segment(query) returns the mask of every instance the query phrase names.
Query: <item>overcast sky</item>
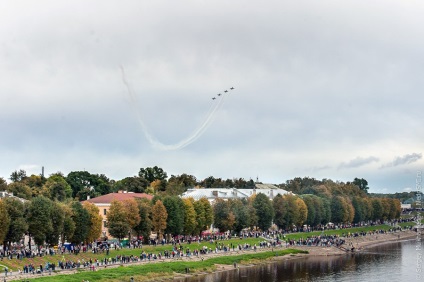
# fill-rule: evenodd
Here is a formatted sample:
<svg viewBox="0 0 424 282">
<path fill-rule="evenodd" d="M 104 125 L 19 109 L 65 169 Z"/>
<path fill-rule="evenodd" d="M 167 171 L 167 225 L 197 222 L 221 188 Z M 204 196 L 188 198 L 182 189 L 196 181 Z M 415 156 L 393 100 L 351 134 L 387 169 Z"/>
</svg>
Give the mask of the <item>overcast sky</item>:
<svg viewBox="0 0 424 282">
<path fill-rule="evenodd" d="M 115 180 L 136 175 L 141 167 L 160 166 L 170 175 L 191 174 L 200 179 L 208 177 L 258 179 L 263 182 L 279 184 L 295 177 L 328 178 L 348 182 L 356 177 L 368 179 L 371 192 L 399 192 L 414 189 L 417 171 L 423 170 L 424 118 L 424 16 L 424 1 L 349 1 L 246 1 L 200 1 L 30 1 L 0 1 L 0 176 L 7 179 L 13 170 L 24 169 L 29 173 L 39 174 L 44 165 L 46 174 L 84 170 L 94 173 L 102 173 Z"/>
</svg>

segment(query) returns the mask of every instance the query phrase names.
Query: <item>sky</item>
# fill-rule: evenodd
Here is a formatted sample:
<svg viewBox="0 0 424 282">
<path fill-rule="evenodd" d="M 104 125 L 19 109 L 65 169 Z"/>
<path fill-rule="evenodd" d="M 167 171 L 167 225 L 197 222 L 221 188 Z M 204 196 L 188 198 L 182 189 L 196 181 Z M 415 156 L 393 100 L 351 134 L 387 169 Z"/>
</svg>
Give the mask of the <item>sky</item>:
<svg viewBox="0 0 424 282">
<path fill-rule="evenodd" d="M 325 178 L 346 182 L 358 177 L 368 180 L 371 193 L 390 193 L 415 190 L 417 175 L 423 170 L 424 110 L 423 80 L 424 64 L 424 1 L 330 1 L 284 1 L 217 0 L 147 1 L 36 1 L 6 0 L 0 3 L 0 176 L 7 180 L 13 171 L 23 169 L 29 174 L 40 174 L 43 165 L 46 174 L 84 170 L 105 175 L 116 180 L 136 175 L 140 168 L 159 166 L 170 175 L 191 174 L 200 180 L 207 177 L 257 179 L 261 182 L 279 184 L 295 177 Z"/>
</svg>

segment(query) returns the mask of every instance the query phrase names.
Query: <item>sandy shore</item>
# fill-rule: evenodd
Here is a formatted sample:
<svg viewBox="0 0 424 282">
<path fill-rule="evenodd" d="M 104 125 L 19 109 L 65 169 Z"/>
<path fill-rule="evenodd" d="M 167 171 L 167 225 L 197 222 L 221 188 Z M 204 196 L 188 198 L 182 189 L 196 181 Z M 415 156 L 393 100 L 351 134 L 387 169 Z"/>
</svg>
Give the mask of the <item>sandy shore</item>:
<svg viewBox="0 0 424 282">
<path fill-rule="evenodd" d="M 393 233 L 379 234 L 362 236 L 356 237 L 346 238 L 346 243 L 340 249 L 336 247 L 320 247 L 298 246 L 292 248 L 309 251 L 309 255 L 313 255 L 317 256 L 321 255 L 325 256 L 332 255 L 338 255 L 347 254 L 345 248 L 351 249 L 349 247 L 353 246 L 355 252 L 361 251 L 367 248 L 374 246 L 391 242 L 396 241 L 401 241 L 416 238 L 417 234 L 416 232 L 407 230 L 408 231 L 401 231 Z"/>
</svg>

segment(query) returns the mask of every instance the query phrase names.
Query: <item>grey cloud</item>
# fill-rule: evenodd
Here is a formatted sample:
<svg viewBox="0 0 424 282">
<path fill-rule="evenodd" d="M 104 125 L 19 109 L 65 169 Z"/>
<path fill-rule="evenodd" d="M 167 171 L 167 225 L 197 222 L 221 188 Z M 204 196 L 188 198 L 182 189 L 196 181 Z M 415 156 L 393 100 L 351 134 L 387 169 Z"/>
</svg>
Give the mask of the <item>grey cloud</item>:
<svg viewBox="0 0 424 282">
<path fill-rule="evenodd" d="M 313 172 L 316 172 L 326 170 L 331 169 L 331 166 L 327 165 L 322 165 L 324 166 L 316 166 L 311 168 L 312 173 Z"/>
<path fill-rule="evenodd" d="M 396 167 L 397 166 L 413 163 L 421 159 L 422 157 L 422 153 L 414 153 L 410 154 L 407 154 L 403 156 L 399 156 L 395 158 L 392 162 L 388 162 L 388 163 L 382 165 L 380 168 Z"/>
<path fill-rule="evenodd" d="M 423 88 L 421 76 L 424 42 L 422 6 L 389 0 L 382 6 L 348 0 L 341 2 L 329 1 L 268 1 L 265 6 L 249 0 L 203 2 L 199 4 L 184 0 L 173 3 L 166 1 L 127 1 L 118 5 L 96 0 L 90 2 L 79 0 L 68 3 L 42 0 L 46 5 L 31 4 L 25 9 L 14 1 L 8 1 L 8 9 L 0 9 L 0 105 L 0 130 L 6 136 L 0 139 L 0 176 L 6 176 L 24 164 L 41 164 L 54 170 L 70 171 L 85 168 L 109 175 L 117 179 L 131 175 L 140 167 L 159 165 L 175 174 L 186 172 L 201 178 L 212 174 L 218 177 L 260 177 L 265 181 L 278 182 L 310 172 L 312 177 L 352 180 L 359 173 L 368 180 L 376 179 L 372 185 L 394 189 L 405 186 L 410 176 L 399 177 L 400 171 L 391 170 L 388 178 L 389 171 L 365 165 L 376 161 L 373 156 L 345 160 L 346 153 L 365 156 L 382 155 L 395 147 L 395 153 L 421 150 L 424 131 L 419 131 L 424 114 L 420 106 L 424 103 Z M 169 152 L 155 151 L 145 138 L 137 121 L 137 114 L 141 115 L 149 130 L 163 143 L 172 144 L 185 138 L 202 123 L 212 102 L 211 97 L 231 86 L 236 87 L 215 116 L 213 122 L 199 139 L 182 150 Z M 122 63 L 138 100 L 135 113 L 131 109 L 119 69 Z"/>
<path fill-rule="evenodd" d="M 362 158 L 363 157 L 358 157 L 347 162 L 344 162 L 339 165 L 339 168 L 355 168 L 363 166 L 373 162 L 377 162 L 379 160 L 377 157 L 371 156 L 370 157 Z"/>
</svg>

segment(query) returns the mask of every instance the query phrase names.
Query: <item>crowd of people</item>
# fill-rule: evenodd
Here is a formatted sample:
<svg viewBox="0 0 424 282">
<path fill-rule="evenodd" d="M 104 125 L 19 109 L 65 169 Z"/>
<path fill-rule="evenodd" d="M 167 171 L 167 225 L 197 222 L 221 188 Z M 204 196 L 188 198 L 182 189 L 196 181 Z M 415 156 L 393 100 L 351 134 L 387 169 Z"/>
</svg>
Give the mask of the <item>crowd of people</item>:
<svg viewBox="0 0 424 282">
<path fill-rule="evenodd" d="M 34 266 L 33 264 L 29 264 L 18 270 L 19 273 L 32 274 L 50 272 L 57 270 L 89 269 L 94 271 L 96 268 L 119 264 L 125 264 L 137 262 L 147 262 L 159 260 L 168 260 L 195 257 L 203 259 L 203 257 L 212 254 L 253 250 L 283 246 L 289 247 L 294 246 L 339 247 L 346 243 L 347 239 L 356 237 L 382 234 L 402 230 L 402 227 L 396 227 L 396 222 L 391 222 L 392 228 L 388 230 L 381 230 L 350 232 L 342 233 L 342 235 L 325 235 L 325 231 L 320 235 L 307 236 L 296 240 L 287 238 L 288 233 L 294 232 L 269 231 L 263 232 L 250 231 L 242 232 L 235 237 L 229 233 L 211 234 L 206 234 L 202 236 L 175 236 L 169 240 L 163 239 L 159 240 L 153 239 L 147 243 L 152 246 L 163 245 L 170 245 L 169 250 L 154 253 L 144 251 L 142 242 L 139 240 L 134 240 L 130 242 L 125 246 L 119 243 L 114 244 L 113 248 L 118 251 L 124 247 L 136 249 L 141 249 L 140 255 L 126 255 L 118 254 L 110 257 L 111 244 L 106 242 L 102 242 L 78 246 L 68 245 L 69 246 L 60 245 L 56 248 L 48 247 L 41 247 L 31 250 L 25 247 L 21 244 L 14 245 L 11 249 L 5 248 L 0 250 L 0 260 L 7 259 L 19 259 L 49 256 L 55 256 L 62 255 L 62 259 L 59 260 L 57 264 L 48 262 L 44 265 Z M 106 256 L 102 259 L 88 259 L 90 260 L 79 259 L 75 261 L 65 259 L 65 254 L 78 254 L 82 252 L 104 253 Z M 245 239 L 250 238 L 261 238 L 265 239 L 257 244 L 251 245 L 247 243 L 239 244 L 225 241 L 233 238 Z M 188 243 L 185 247 L 181 244 Z"/>
</svg>

